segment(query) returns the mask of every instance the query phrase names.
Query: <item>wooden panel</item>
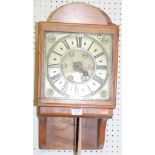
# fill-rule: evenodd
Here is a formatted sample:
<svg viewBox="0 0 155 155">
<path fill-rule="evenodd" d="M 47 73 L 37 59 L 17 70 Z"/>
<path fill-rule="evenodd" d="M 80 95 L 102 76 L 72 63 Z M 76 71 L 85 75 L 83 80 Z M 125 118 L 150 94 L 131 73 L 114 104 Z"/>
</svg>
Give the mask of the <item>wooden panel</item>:
<svg viewBox="0 0 155 155">
<path fill-rule="evenodd" d="M 48 117 L 47 120 L 47 136 L 46 134 L 47 139 L 47 143 L 46 147 L 49 149 L 59 150 L 60 149 L 73 149 L 74 143 L 74 119 L 72 118 L 62 118 Z"/>
<path fill-rule="evenodd" d="M 75 145 L 75 123 L 74 118 L 66 118 L 48 117 L 47 120 L 46 139 L 46 144 L 44 148 L 44 149 L 63 150 L 67 150 L 74 149 Z M 90 149 L 90 150 L 99 148 L 98 147 L 98 120 L 96 119 L 88 119 L 84 118 L 83 120 L 82 118 L 82 149 Z M 101 132 L 104 130 L 100 130 L 100 134 L 102 135 L 105 134 Z M 42 132 L 44 132 L 43 129 Z M 41 140 L 40 142 L 42 142 Z"/>
<path fill-rule="evenodd" d="M 39 117 L 39 148 L 41 149 L 45 148 L 46 144 L 46 128 L 47 122 L 46 117 Z"/>
<path fill-rule="evenodd" d="M 91 150 L 92 149 L 97 149 L 97 144 L 96 139 L 97 141 L 97 134 L 98 136 L 97 131 L 97 119 L 81 119 L 83 120 L 82 123 L 82 149 L 85 149 L 83 150 L 87 149 Z"/>
<path fill-rule="evenodd" d="M 105 139 L 105 134 L 106 128 L 107 120 L 103 119 L 98 119 L 98 141 L 97 139 L 98 143 L 97 141 L 98 145 L 98 149 L 102 149 L 104 145 Z"/>
<path fill-rule="evenodd" d="M 82 111 L 82 115 L 78 116 L 80 115 L 73 115 L 72 113 L 72 109 L 76 109 L 78 108 L 62 107 L 40 107 L 38 110 L 40 116 L 44 116 L 49 117 L 47 116 L 54 117 L 75 117 L 92 118 L 112 118 L 112 111 L 114 110 L 110 109 L 106 109 L 94 108 L 80 108 Z"/>
</svg>

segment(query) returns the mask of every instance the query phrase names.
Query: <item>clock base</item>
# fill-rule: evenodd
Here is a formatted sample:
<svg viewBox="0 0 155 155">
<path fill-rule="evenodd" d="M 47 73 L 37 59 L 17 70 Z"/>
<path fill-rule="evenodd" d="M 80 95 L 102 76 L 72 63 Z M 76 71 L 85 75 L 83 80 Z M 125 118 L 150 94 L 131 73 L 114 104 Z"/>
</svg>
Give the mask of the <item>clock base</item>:
<svg viewBox="0 0 155 155">
<path fill-rule="evenodd" d="M 40 149 L 60 150 L 73 150 L 75 147 L 75 119 L 73 118 L 52 117 L 46 117 L 40 116 L 39 119 L 39 145 Z M 88 118 L 82 118 L 82 135 L 81 133 L 82 140 L 82 144 L 81 148 L 84 150 L 88 150 L 103 149 L 105 137 L 106 122 L 108 122 L 102 119 Z"/>
</svg>

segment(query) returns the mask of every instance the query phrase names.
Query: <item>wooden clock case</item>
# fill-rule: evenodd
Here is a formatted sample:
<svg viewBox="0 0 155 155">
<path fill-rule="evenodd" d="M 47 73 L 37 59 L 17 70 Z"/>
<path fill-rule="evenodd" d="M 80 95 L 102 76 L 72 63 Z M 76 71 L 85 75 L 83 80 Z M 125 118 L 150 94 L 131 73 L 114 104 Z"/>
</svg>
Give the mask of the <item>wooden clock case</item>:
<svg viewBox="0 0 155 155">
<path fill-rule="evenodd" d="M 108 118 L 112 118 L 113 109 L 115 108 L 116 104 L 117 73 L 117 65 L 118 43 L 118 26 L 111 23 L 111 21 L 107 14 L 97 8 L 87 4 L 83 3 L 72 3 L 59 8 L 49 16 L 47 22 L 41 22 L 37 23 L 36 27 L 36 52 L 35 56 L 36 60 L 35 65 L 35 93 L 34 102 L 37 107 L 38 116 L 39 122 L 39 148 L 42 149 L 65 150 L 69 150 L 74 149 L 75 145 L 75 119 L 73 118 L 79 117 L 83 118 L 82 121 L 82 149 L 86 150 L 89 149 L 91 150 L 96 149 L 102 149 L 104 145 L 105 137 L 106 125 Z M 112 68 L 112 97 L 111 101 L 106 102 L 84 101 L 76 101 L 58 100 L 49 100 L 42 98 L 41 93 L 42 66 L 43 62 L 44 42 L 43 43 L 44 35 L 45 30 L 46 31 L 83 32 L 105 33 L 113 35 Z M 82 115 L 72 115 L 72 109 L 82 109 Z"/>
</svg>

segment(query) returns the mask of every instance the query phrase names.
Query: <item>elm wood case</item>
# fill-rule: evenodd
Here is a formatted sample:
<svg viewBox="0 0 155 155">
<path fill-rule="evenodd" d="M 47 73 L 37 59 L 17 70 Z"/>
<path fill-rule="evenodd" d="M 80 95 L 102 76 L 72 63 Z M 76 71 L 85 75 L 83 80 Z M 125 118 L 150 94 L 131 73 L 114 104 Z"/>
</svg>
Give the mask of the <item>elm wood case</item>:
<svg viewBox="0 0 155 155">
<path fill-rule="evenodd" d="M 57 149 L 55 150 L 64 149 L 62 150 L 74 149 L 75 145 L 75 123 L 74 118 L 78 116 L 71 116 L 71 108 L 83 108 L 82 121 L 82 149 L 102 149 L 104 144 L 107 119 L 112 117 L 112 111 L 116 105 L 117 66 L 118 42 L 118 26 L 111 23 L 111 21 L 107 14 L 97 8 L 87 4 L 81 3 L 72 3 L 59 8 L 55 12 L 51 14 L 46 22 L 38 22 L 38 29 L 36 29 L 36 42 L 38 43 L 36 47 L 36 52 L 35 56 L 36 60 L 35 67 L 36 65 L 35 76 L 35 90 L 34 101 L 38 108 L 39 128 L 39 147 L 42 149 Z M 112 100 L 109 102 L 103 102 L 81 101 L 76 101 L 49 100 L 42 98 L 41 93 L 41 75 L 44 44 L 43 46 L 44 31 L 53 31 L 76 32 L 85 32 L 104 33 L 113 34 L 113 64 L 112 68 L 113 76 L 113 91 Z"/>
<path fill-rule="evenodd" d="M 78 107 L 89 107 L 108 108 L 115 108 L 116 102 L 116 97 L 117 77 L 117 60 L 118 50 L 117 52 L 118 46 L 118 26 L 116 25 L 111 24 L 110 26 L 108 25 L 102 25 L 78 24 L 58 23 L 39 22 L 38 25 L 38 72 L 37 83 L 38 87 L 37 94 L 37 106 L 47 106 L 47 107 L 51 106 Z M 66 32 L 81 32 L 86 33 L 84 32 L 95 33 L 100 33 L 109 34 L 113 35 L 113 40 L 112 59 L 112 97 L 111 101 L 84 101 L 64 100 L 58 100 L 46 99 L 42 98 L 41 94 L 42 76 L 42 70 L 44 55 L 43 56 L 44 50 L 44 33 L 45 31 Z"/>
</svg>

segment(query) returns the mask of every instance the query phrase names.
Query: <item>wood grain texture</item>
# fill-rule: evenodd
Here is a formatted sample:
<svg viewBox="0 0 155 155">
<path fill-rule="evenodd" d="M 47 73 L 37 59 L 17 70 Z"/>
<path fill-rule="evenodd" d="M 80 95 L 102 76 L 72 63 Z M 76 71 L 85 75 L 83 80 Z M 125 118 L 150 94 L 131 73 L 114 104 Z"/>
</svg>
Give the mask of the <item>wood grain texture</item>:
<svg viewBox="0 0 155 155">
<path fill-rule="evenodd" d="M 47 127 L 46 144 L 45 149 L 60 150 L 67 150 L 67 149 L 71 150 L 75 148 L 75 122 L 74 118 L 64 118 L 58 117 L 60 118 L 54 117 L 48 117 L 47 120 Z M 93 149 L 97 149 L 98 147 L 97 138 L 98 140 L 98 127 L 97 123 L 98 123 L 97 119 L 88 119 L 84 118 L 86 119 L 82 119 L 82 149 L 86 150 Z"/>
<path fill-rule="evenodd" d="M 82 110 L 82 115 L 73 115 L 72 112 L 73 109 L 77 109 L 78 108 L 74 108 L 66 107 L 67 108 L 61 107 L 38 107 L 39 111 L 38 111 L 40 116 L 44 116 L 49 117 L 47 116 L 54 117 L 74 117 L 91 118 L 112 118 L 112 111 L 111 109 L 107 109 L 93 108 L 81 108 L 83 109 L 79 108 Z"/>
<path fill-rule="evenodd" d="M 54 22 L 71 23 L 75 23 L 92 24 L 98 24 L 107 25 L 111 23 L 111 21 L 107 14 L 98 8 L 95 7 L 88 4 L 82 3 L 78 3 L 79 2 L 75 3 L 71 3 L 63 6 L 59 8 L 48 17 L 48 22 Z"/>
<path fill-rule="evenodd" d="M 38 79 L 39 69 L 38 64 L 39 66 L 38 61 L 39 63 L 38 58 L 39 60 L 38 53 L 39 55 L 38 49 L 39 45 L 38 47 L 38 37 L 39 39 L 38 34 L 38 23 L 36 23 L 35 26 L 35 65 L 34 80 L 34 98 L 33 102 L 35 106 L 37 102 L 38 104 Z"/>
<path fill-rule="evenodd" d="M 46 135 L 47 123 L 47 118 L 45 117 L 41 117 L 43 116 L 39 117 L 39 147 L 40 149 L 44 149 L 46 145 L 46 137 L 47 133 Z"/>
<path fill-rule="evenodd" d="M 105 134 L 106 130 L 107 118 L 106 120 L 104 119 L 98 119 L 98 136 L 97 143 L 98 149 L 102 149 L 104 145 L 105 139 Z"/>
<path fill-rule="evenodd" d="M 48 118 L 42 117 L 39 118 L 40 122 L 40 130 L 39 147 L 40 149 L 44 149 L 61 150 L 75 149 L 75 119 L 73 118 L 52 117 L 46 117 Z M 105 138 L 106 121 L 90 118 L 92 119 L 83 118 L 82 121 L 82 134 L 81 132 L 82 138 L 81 148 L 85 150 L 100 149 L 102 149 L 104 144 Z"/>
</svg>

